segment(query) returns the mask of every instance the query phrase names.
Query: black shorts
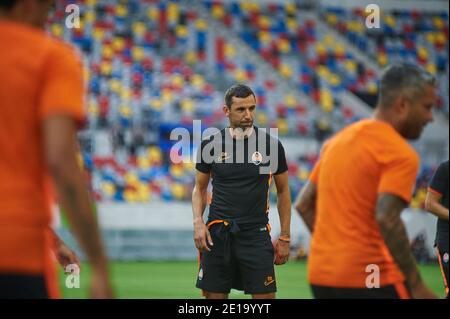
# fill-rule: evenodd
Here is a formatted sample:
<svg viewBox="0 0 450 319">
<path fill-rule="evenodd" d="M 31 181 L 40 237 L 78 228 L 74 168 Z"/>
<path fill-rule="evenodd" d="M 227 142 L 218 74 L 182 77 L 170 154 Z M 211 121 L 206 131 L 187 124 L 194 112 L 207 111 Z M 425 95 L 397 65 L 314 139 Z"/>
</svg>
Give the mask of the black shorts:
<svg viewBox="0 0 450 319">
<path fill-rule="evenodd" d="M 448 284 L 449 280 L 449 241 L 448 237 L 446 238 L 442 238 L 441 236 L 441 238 L 437 240 L 436 249 L 441 271 L 442 273 L 443 278 L 446 297 L 448 298 L 449 292 Z"/>
<path fill-rule="evenodd" d="M 7 274 L 0 274 L 0 299 L 49 299 L 46 283 L 44 276 L 19 275 Z"/>
<path fill-rule="evenodd" d="M 207 292 L 228 294 L 231 289 L 243 290 L 247 294 L 264 294 L 276 292 L 276 287 L 274 265 L 274 250 L 269 232 L 266 225 L 254 226 L 248 229 L 241 229 L 236 232 L 232 231 L 233 227 L 220 223 L 211 226 L 210 231 L 213 242 L 210 252 L 202 253 L 200 256 L 199 272 L 196 287 L 201 289 Z"/>
<path fill-rule="evenodd" d="M 409 290 L 404 283 L 397 285 L 390 285 L 372 289 L 366 288 L 340 288 L 321 286 L 315 285 L 311 285 L 313 295 L 315 299 L 410 299 L 411 295 Z"/>
</svg>

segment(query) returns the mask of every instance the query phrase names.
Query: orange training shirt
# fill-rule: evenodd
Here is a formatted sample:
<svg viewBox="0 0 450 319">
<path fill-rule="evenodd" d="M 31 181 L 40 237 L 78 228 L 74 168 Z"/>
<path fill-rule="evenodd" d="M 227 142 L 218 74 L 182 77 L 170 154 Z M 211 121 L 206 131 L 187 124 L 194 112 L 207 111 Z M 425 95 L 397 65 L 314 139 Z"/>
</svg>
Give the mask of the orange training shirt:
<svg viewBox="0 0 450 319">
<path fill-rule="evenodd" d="M 353 124 L 339 132 L 324 145 L 321 155 L 309 179 L 317 185 L 316 218 L 308 265 L 308 276 L 310 283 L 324 286 L 350 288 L 366 288 L 366 278 L 372 273 L 365 267 L 376 264 L 380 270 L 380 285 L 384 286 L 403 282 L 404 278 L 394 261 L 382 237 L 375 216 L 377 198 L 380 193 L 390 193 L 400 197 L 408 203 L 411 199 L 419 164 L 419 157 L 414 150 L 393 127 L 384 122 L 372 119 L 368 119 Z"/>
<path fill-rule="evenodd" d="M 67 115 L 81 122 L 84 118 L 84 87 L 81 60 L 70 46 L 48 36 L 45 32 L 17 23 L 1 21 L 0 26 L 0 239 L 0 273 L 29 274 L 44 274 L 48 251 L 45 235 L 50 223 L 50 217 L 44 183 L 45 178 L 48 174 L 45 166 L 41 127 L 43 119 L 53 115 Z"/>
</svg>

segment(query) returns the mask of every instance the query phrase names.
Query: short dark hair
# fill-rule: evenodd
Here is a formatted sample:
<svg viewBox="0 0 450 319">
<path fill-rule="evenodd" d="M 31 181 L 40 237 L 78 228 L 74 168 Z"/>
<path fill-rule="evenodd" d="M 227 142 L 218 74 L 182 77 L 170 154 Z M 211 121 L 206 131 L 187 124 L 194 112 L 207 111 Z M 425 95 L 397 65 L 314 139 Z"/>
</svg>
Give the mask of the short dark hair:
<svg viewBox="0 0 450 319">
<path fill-rule="evenodd" d="M 253 95 L 256 100 L 256 96 L 255 94 L 250 87 L 247 86 L 243 84 L 235 84 L 226 91 L 225 96 L 225 103 L 228 108 L 230 108 L 233 102 L 233 100 L 232 102 L 233 97 L 241 98 L 245 98 L 251 95 Z"/>
<path fill-rule="evenodd" d="M 425 85 L 429 85 L 434 86 L 436 83 L 436 79 L 432 74 L 415 65 L 404 63 L 400 63 L 389 66 L 384 72 L 381 79 L 379 92 L 378 103 L 381 107 L 388 107 L 392 105 L 397 97 L 405 91 L 403 90 L 409 90 L 413 96 L 413 97 L 421 95 Z"/>
<path fill-rule="evenodd" d="M 14 7 L 15 5 L 19 0 L 1 0 L 0 3 L 0 9 L 6 9 L 8 10 Z"/>
</svg>

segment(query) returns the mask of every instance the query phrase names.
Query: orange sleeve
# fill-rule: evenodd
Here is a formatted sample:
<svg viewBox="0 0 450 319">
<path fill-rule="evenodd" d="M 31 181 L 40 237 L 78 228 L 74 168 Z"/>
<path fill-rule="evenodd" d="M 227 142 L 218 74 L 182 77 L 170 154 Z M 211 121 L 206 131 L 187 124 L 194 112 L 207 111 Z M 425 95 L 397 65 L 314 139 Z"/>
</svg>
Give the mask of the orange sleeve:
<svg viewBox="0 0 450 319">
<path fill-rule="evenodd" d="M 403 153 L 401 155 L 393 156 L 391 158 L 388 162 L 383 164 L 381 170 L 381 177 L 378 189 L 378 193 L 388 193 L 396 195 L 400 197 L 408 203 L 411 201 L 414 188 L 416 184 L 416 179 L 419 168 L 419 156 L 414 152 Z"/>
<path fill-rule="evenodd" d="M 41 120 L 52 115 L 66 115 L 72 117 L 80 124 L 84 123 L 85 117 L 85 108 L 84 110 L 85 94 L 82 67 L 82 63 L 79 57 L 72 48 L 67 45 L 60 43 L 56 43 L 51 49 L 46 58 L 43 66 L 42 87 L 40 99 L 39 116 Z"/>
<path fill-rule="evenodd" d="M 318 181 L 319 174 L 320 168 L 320 164 L 321 160 L 319 157 L 319 159 L 316 163 L 310 175 L 309 180 L 313 183 L 317 185 Z"/>
<path fill-rule="evenodd" d="M 320 169 L 322 157 L 323 157 L 326 150 L 330 144 L 332 140 L 332 137 L 331 139 L 326 141 L 323 145 L 321 149 L 319 158 L 316 163 L 310 175 L 309 180 L 313 183 L 317 185 L 318 182 Z"/>
</svg>

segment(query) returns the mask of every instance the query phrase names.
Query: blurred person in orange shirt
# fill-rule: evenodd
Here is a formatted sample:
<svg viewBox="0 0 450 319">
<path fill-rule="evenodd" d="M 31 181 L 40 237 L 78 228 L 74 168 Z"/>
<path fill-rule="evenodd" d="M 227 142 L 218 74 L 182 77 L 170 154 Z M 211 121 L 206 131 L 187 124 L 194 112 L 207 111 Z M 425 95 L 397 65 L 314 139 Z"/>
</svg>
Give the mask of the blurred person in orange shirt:
<svg viewBox="0 0 450 319">
<path fill-rule="evenodd" d="M 372 118 L 363 120 L 346 127 L 325 143 L 308 182 L 302 190 L 296 202 L 295 207 L 312 233 L 311 245 L 308 261 L 308 278 L 315 298 L 435 298 L 422 279 L 412 253 L 405 227 L 400 217 L 401 212 L 406 208 L 411 199 L 419 167 L 419 155 L 406 141 L 418 139 L 426 125 L 433 120 L 432 110 L 436 99 L 435 78 L 418 67 L 404 64 L 390 66 L 381 77 L 378 104 Z"/>
<path fill-rule="evenodd" d="M 0 125 L 0 298 L 47 298 L 52 295 L 47 284 L 48 278 L 56 276 L 50 265 L 52 246 L 51 217 L 45 182 L 46 176 L 51 176 L 60 204 L 67 214 L 73 232 L 92 267 L 91 296 L 95 298 L 112 298 L 112 291 L 108 274 L 108 266 L 98 226 L 82 173 L 77 162 L 75 137 L 77 127 L 84 121 L 84 87 L 81 60 L 70 46 L 48 36 L 44 29 L 53 0 L 1 0 L 0 5 Z"/>
</svg>

